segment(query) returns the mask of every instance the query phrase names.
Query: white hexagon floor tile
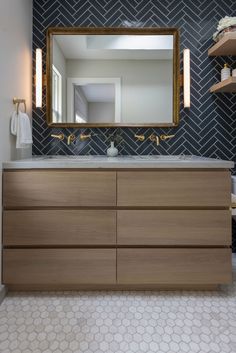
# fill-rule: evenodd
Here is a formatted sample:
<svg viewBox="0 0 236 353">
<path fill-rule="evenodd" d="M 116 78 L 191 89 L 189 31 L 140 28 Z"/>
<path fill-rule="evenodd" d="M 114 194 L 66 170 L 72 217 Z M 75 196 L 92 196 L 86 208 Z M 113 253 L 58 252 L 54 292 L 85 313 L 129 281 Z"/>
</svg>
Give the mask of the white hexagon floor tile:
<svg viewBox="0 0 236 353">
<path fill-rule="evenodd" d="M 236 267 L 234 268 L 234 285 L 223 287 L 221 291 L 213 292 L 173 292 L 80 292 L 26 293 L 9 293 L 0 307 L 0 353 L 7 353 L 137 353 L 176 353 L 236 353 Z"/>
</svg>

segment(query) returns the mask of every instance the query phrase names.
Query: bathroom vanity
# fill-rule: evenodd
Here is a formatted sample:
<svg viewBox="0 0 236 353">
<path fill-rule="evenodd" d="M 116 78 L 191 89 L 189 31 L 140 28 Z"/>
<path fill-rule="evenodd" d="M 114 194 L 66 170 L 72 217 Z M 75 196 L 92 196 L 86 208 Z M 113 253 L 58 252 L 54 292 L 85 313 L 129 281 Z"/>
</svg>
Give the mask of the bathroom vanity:
<svg viewBox="0 0 236 353">
<path fill-rule="evenodd" d="M 200 288 L 209 289 L 231 282 L 231 184 L 229 168 L 234 167 L 232 162 L 196 157 L 180 156 L 120 157 L 116 158 L 98 157 L 36 157 L 32 159 L 5 163 L 3 177 L 3 282 L 11 289 L 143 289 L 166 288 Z"/>
</svg>

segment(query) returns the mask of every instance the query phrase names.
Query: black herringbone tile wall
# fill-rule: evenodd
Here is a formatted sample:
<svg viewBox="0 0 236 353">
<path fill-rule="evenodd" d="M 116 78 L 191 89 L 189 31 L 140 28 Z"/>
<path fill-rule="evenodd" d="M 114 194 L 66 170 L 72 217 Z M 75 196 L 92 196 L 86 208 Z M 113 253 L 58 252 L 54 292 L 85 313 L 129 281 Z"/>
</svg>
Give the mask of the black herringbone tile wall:
<svg viewBox="0 0 236 353">
<path fill-rule="evenodd" d="M 191 48 L 192 100 L 191 110 L 184 110 L 181 102 L 181 116 L 179 128 L 169 129 L 135 129 L 126 128 L 120 129 L 122 140 L 119 145 L 120 154 L 126 155 L 131 154 L 139 155 L 154 154 L 190 154 L 221 158 L 229 160 L 236 160 L 236 95 L 230 94 L 210 94 L 209 89 L 212 84 L 219 80 L 221 67 L 226 60 L 232 66 L 236 67 L 236 58 L 208 58 L 207 53 L 208 49 L 212 44 L 212 35 L 220 18 L 227 15 L 236 16 L 236 0 L 230 0 L 202 0 L 171 1 L 163 0 L 61 0 L 34 0 L 33 13 L 33 52 L 38 47 L 42 48 L 44 53 L 44 70 L 45 68 L 46 40 L 45 36 L 47 28 L 52 26 L 127 27 L 132 26 L 143 27 L 179 27 L 181 32 L 181 55 L 183 48 Z M 78 138 L 71 146 L 67 146 L 65 142 L 56 141 L 50 137 L 50 133 L 58 133 L 62 130 L 66 134 L 74 133 L 77 137 L 81 132 L 90 132 L 90 129 L 49 129 L 46 124 L 45 107 L 46 102 L 44 93 L 44 109 L 33 109 L 33 154 L 68 154 L 73 155 L 82 154 L 105 154 L 108 146 L 107 135 L 115 132 L 115 129 L 91 129 L 98 135 L 85 142 L 80 142 Z M 133 137 L 134 133 L 143 133 L 148 137 L 152 132 L 161 133 L 175 134 L 175 138 L 158 146 L 148 141 L 142 142 L 136 142 Z"/>
<path fill-rule="evenodd" d="M 130 154 L 191 154 L 235 160 L 236 152 L 236 95 L 228 94 L 209 94 L 209 87 L 220 78 L 220 70 L 225 60 L 231 65 L 236 67 L 235 58 L 208 58 L 207 51 L 212 44 L 212 35 L 219 19 L 226 15 L 236 15 L 236 0 L 218 0 L 210 1 L 190 0 L 182 1 L 170 0 L 119 0 L 34 0 L 33 15 L 33 50 L 37 47 L 43 48 L 45 60 L 46 43 L 45 36 L 47 28 L 53 26 L 125 27 L 129 26 L 148 27 L 179 27 L 181 32 L 181 50 L 186 47 L 191 49 L 192 89 L 192 105 L 190 110 L 184 110 L 181 103 L 181 118 L 179 127 L 171 129 L 155 129 L 158 134 L 165 133 L 175 134 L 175 138 L 163 143 L 158 147 L 149 141 L 143 142 L 136 142 L 133 137 L 134 133 L 144 133 L 148 136 L 154 129 L 135 129 L 125 128 L 119 130 L 122 137 L 119 147 L 120 153 L 125 155 Z M 63 130 L 67 134 L 74 132 L 77 137 L 82 131 L 90 132 L 88 130 L 80 129 L 51 129 L 47 127 L 45 116 L 45 95 L 44 98 L 44 109 L 33 109 L 33 154 L 105 154 L 108 146 L 107 135 L 116 129 L 92 129 L 100 134 L 85 142 L 81 142 L 77 138 L 75 143 L 68 147 L 65 142 L 56 141 L 50 137 L 51 132 L 57 133 Z"/>
</svg>

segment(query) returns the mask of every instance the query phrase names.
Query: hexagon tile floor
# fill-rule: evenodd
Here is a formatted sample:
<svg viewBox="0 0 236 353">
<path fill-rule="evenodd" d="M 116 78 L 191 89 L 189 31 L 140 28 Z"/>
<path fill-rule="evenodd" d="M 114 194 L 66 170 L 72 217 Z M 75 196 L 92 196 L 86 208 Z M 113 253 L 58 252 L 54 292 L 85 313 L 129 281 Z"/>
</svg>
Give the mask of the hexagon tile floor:
<svg viewBox="0 0 236 353">
<path fill-rule="evenodd" d="M 0 307 L 0 353 L 96 353 L 127 353 L 140 352 L 160 353 L 164 352 L 171 353 L 195 353 L 236 352 L 236 265 L 234 271 L 234 284 L 217 292 L 85 292 L 35 293 L 10 293 Z"/>
</svg>

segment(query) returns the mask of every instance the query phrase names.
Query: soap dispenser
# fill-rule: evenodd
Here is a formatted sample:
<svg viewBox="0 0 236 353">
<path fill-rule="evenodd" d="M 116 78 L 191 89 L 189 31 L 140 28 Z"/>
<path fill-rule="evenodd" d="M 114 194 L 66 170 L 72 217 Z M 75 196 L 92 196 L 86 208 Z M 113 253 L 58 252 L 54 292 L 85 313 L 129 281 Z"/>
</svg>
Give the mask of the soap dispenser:
<svg viewBox="0 0 236 353">
<path fill-rule="evenodd" d="M 231 71 L 227 63 L 226 64 L 225 62 L 224 67 L 221 71 L 221 81 L 223 81 L 227 79 L 231 76 Z"/>
</svg>

